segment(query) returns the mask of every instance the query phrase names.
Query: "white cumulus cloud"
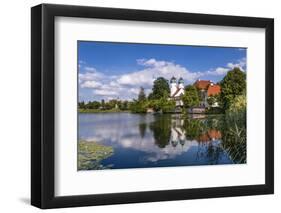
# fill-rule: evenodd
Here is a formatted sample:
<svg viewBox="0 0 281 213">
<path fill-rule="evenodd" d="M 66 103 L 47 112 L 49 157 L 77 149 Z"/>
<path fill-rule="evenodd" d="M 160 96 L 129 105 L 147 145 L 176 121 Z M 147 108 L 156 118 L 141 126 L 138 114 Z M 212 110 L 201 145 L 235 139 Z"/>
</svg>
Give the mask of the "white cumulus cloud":
<svg viewBox="0 0 281 213">
<path fill-rule="evenodd" d="M 173 77 L 180 78 L 181 76 L 184 80 L 186 85 L 191 84 L 199 78 L 204 78 L 208 79 L 212 76 L 219 76 L 223 77 L 227 72 L 235 67 L 239 67 L 242 71 L 246 71 L 246 57 L 234 62 L 230 62 L 223 66 L 200 72 L 193 72 L 183 66 L 170 61 L 157 60 L 153 58 L 150 59 L 139 59 L 135 62 L 142 67 L 142 69 L 119 75 L 106 75 L 98 71 L 94 67 L 84 66 L 82 67 L 83 71 L 79 73 L 79 82 L 80 88 L 86 89 L 90 89 L 93 96 L 91 99 L 104 99 L 115 98 L 131 100 L 137 97 L 138 92 L 139 94 L 140 86 L 144 88 L 147 95 L 151 92 L 154 80 L 159 77 L 163 77 L 169 80 Z"/>
<path fill-rule="evenodd" d="M 151 58 L 153 59 L 144 60 L 146 59 L 141 59 L 137 60 L 137 63 L 145 67 L 144 69 L 130 73 L 122 75 L 118 78 L 117 77 L 117 82 L 122 85 L 131 85 L 142 86 L 147 88 L 151 87 L 155 78 L 160 77 L 164 77 L 168 80 L 174 76 L 177 78 L 182 77 L 185 81 L 186 83 L 190 83 L 194 81 L 203 74 L 199 72 L 191 72 L 183 66 L 176 64 L 172 62 L 162 61 L 156 61 L 158 60 Z"/>
<path fill-rule="evenodd" d="M 103 85 L 99 82 L 92 80 L 90 81 L 84 81 L 83 84 L 82 82 L 80 86 L 82 87 L 80 88 L 98 88 L 102 86 Z"/>
<path fill-rule="evenodd" d="M 240 70 L 245 71 L 246 67 L 246 58 L 243 58 L 237 61 L 239 62 L 236 63 L 228 63 L 227 66 L 228 68 L 232 69 L 236 67 L 240 68 Z"/>
</svg>

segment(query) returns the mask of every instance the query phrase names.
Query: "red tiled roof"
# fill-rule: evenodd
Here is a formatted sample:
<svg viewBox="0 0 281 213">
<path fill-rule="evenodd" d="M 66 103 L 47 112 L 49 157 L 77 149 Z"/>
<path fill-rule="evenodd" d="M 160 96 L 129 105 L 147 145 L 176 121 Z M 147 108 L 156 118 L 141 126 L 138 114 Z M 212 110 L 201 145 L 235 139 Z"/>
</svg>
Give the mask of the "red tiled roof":
<svg viewBox="0 0 281 213">
<path fill-rule="evenodd" d="M 210 80 L 197 80 L 194 84 L 194 85 L 197 89 L 201 90 L 204 89 L 202 90 L 207 90 L 209 85 L 211 82 Z"/>
<path fill-rule="evenodd" d="M 207 94 L 208 96 L 215 95 L 219 94 L 221 91 L 221 87 L 218 85 L 213 83 L 209 80 L 197 80 L 194 84 L 195 87 L 199 90 L 207 90 Z"/>
<path fill-rule="evenodd" d="M 210 85 L 208 88 L 207 93 L 208 96 L 215 95 L 219 94 L 221 91 L 221 87 L 219 85 L 215 84 L 212 84 L 214 85 Z"/>
</svg>

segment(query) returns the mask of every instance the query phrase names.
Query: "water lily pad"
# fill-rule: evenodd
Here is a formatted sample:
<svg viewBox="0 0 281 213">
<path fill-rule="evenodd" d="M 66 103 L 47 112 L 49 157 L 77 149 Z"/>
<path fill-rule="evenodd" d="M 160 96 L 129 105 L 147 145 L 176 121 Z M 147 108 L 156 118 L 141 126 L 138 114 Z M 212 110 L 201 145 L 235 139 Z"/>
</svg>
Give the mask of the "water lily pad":
<svg viewBox="0 0 281 213">
<path fill-rule="evenodd" d="M 114 152 L 113 148 L 110 146 L 106 146 L 93 141 L 87 142 L 89 141 L 79 141 L 78 146 L 78 170 L 86 170 L 101 169 L 105 169 L 109 167 L 101 164 L 101 161 L 111 156 Z"/>
</svg>

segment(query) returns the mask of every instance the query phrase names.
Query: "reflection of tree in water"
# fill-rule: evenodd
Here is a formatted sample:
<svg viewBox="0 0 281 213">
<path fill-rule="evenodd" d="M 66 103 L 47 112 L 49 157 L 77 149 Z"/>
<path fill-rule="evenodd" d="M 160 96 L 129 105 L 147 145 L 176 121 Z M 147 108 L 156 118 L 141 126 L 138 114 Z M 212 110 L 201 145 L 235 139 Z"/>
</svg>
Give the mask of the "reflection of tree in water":
<svg viewBox="0 0 281 213">
<path fill-rule="evenodd" d="M 219 119 L 209 117 L 197 119 L 192 119 L 188 117 L 182 118 L 184 117 L 175 117 L 176 120 L 172 120 L 172 134 L 172 138 L 180 144 L 184 145 L 185 141 L 196 141 L 198 145 L 197 146 L 197 155 L 196 155 L 198 162 L 201 159 L 208 162 L 208 164 L 217 164 L 223 155 L 224 152 L 220 144 L 221 135 L 221 131 L 217 129 L 220 125 Z M 173 135 L 173 130 L 179 130 L 176 135 Z M 173 136 L 177 136 L 174 139 Z M 172 145 L 174 145 L 172 140 Z"/>
<path fill-rule="evenodd" d="M 171 134 L 171 116 L 167 114 L 168 115 L 163 114 L 165 115 L 156 115 L 155 118 L 154 122 L 150 123 L 149 127 L 152 132 L 153 132 L 153 136 L 156 144 L 161 148 L 163 148 L 168 145 L 170 140 Z"/>
<path fill-rule="evenodd" d="M 202 157 L 206 154 L 205 156 L 215 163 L 218 158 L 224 150 L 230 158 L 234 163 L 246 163 L 246 114 L 232 114 L 234 113 L 223 116 L 209 116 L 203 119 L 185 119 L 184 126 L 186 130 L 186 137 L 191 140 L 197 140 L 199 144 L 199 149 L 201 146 L 201 150 L 197 155 Z M 218 144 L 211 142 L 222 138 L 222 142 Z"/>
<path fill-rule="evenodd" d="M 213 143 L 209 143 L 207 149 L 206 157 L 209 159 L 209 163 L 212 164 L 217 164 L 219 159 L 221 158 L 223 151 L 223 150 L 219 144 Z"/>
<path fill-rule="evenodd" d="M 219 119 L 207 117 L 203 119 L 186 119 L 185 122 L 185 127 L 187 128 L 187 132 L 186 134 L 189 138 L 191 140 L 196 140 L 198 143 L 197 160 L 203 159 L 207 159 L 208 163 L 211 164 L 218 164 L 218 162 L 221 158 L 223 155 L 223 150 L 220 144 L 221 144 L 221 132 L 219 128 Z"/>
<path fill-rule="evenodd" d="M 197 157 L 198 160 L 203 159 L 207 159 L 209 164 L 218 164 L 219 161 L 223 155 L 224 151 L 221 146 L 221 144 L 219 141 L 215 141 L 209 140 L 210 141 L 202 142 L 198 142 L 198 146 Z"/>
<path fill-rule="evenodd" d="M 204 131 L 205 126 L 203 120 L 199 119 L 192 119 L 186 118 L 184 121 L 183 127 L 185 130 L 186 139 L 190 140 L 194 140 L 200 136 Z"/>
<path fill-rule="evenodd" d="M 149 127 L 153 134 L 156 145 L 160 148 L 164 148 L 169 144 L 175 148 L 180 145 L 183 146 L 188 145 L 193 141 L 198 143 L 197 160 L 201 159 L 208 162 L 210 164 L 217 164 L 222 157 L 227 155 L 234 163 L 246 163 L 246 131 L 245 116 L 238 115 L 214 116 L 207 116 L 204 118 L 196 119 L 179 115 L 167 115 L 156 115 L 154 118 L 154 122 L 150 123 Z M 140 124 L 139 128 L 142 138 L 145 134 L 145 130 L 146 126 Z"/>
<path fill-rule="evenodd" d="M 147 124 L 146 121 L 146 117 L 145 115 L 141 115 L 140 117 L 139 126 L 139 130 L 141 138 L 145 138 L 144 137 L 146 133 Z"/>
<path fill-rule="evenodd" d="M 145 138 L 144 137 L 146 133 L 146 127 L 147 127 L 146 123 L 140 123 L 139 126 L 139 130 L 141 138 Z"/>
<path fill-rule="evenodd" d="M 207 117 L 206 117 L 205 121 L 205 125 L 209 128 L 207 129 L 216 129 L 221 131 L 223 126 L 224 126 L 224 116 L 222 115 L 217 115 L 213 116 L 211 115 Z"/>
</svg>

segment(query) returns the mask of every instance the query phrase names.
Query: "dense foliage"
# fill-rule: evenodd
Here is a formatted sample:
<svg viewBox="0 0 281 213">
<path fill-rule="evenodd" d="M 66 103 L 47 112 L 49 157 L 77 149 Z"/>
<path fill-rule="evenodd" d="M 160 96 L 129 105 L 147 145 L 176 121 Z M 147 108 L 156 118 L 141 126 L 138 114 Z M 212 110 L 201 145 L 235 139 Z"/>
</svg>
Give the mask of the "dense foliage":
<svg viewBox="0 0 281 213">
<path fill-rule="evenodd" d="M 125 100 L 126 101 L 116 100 L 118 99 L 113 99 L 106 102 L 104 100 L 98 101 L 90 101 L 86 103 L 83 101 L 78 103 L 78 106 L 79 110 L 84 111 L 102 110 L 110 110 L 114 109 L 123 110 L 128 110 L 129 108 L 130 102 Z"/>
<path fill-rule="evenodd" d="M 215 103 L 219 101 L 219 95 L 212 95 L 208 97 L 207 101 L 209 105 L 209 106 L 213 106 Z"/>
<path fill-rule="evenodd" d="M 244 94 L 246 90 L 246 74 L 243 72 L 238 68 L 234 68 L 234 69 L 228 72 L 227 74 L 220 83 L 221 89 L 220 102 L 225 111 L 226 110 L 227 110 L 234 101 L 236 97 Z"/>
<path fill-rule="evenodd" d="M 142 87 L 140 87 L 140 91 L 138 97 L 138 101 L 145 101 L 146 100 L 146 96 L 144 90 L 144 88 Z"/>
<path fill-rule="evenodd" d="M 140 101 L 136 100 L 130 104 L 130 110 L 135 113 L 146 113 L 147 111 L 147 109 L 153 109 L 153 111 L 157 112 L 161 112 L 165 113 L 172 112 L 175 107 L 175 102 L 166 98 L 161 98 L 159 99 L 150 100 Z"/>
<path fill-rule="evenodd" d="M 246 97 L 245 91 L 243 94 L 235 97 L 235 98 L 229 107 L 228 112 L 233 112 L 242 111 L 246 110 L 246 104 L 247 106 Z"/>
<path fill-rule="evenodd" d="M 152 91 L 153 92 L 149 94 L 148 99 L 147 99 L 143 88 L 141 87 L 138 95 L 138 99 L 133 101 L 130 105 L 130 109 L 132 112 L 139 113 L 146 113 L 147 109 L 151 109 L 156 112 L 164 112 L 162 113 L 172 112 L 175 107 L 175 102 L 171 100 L 168 99 L 169 91 L 169 85 L 166 79 L 165 79 L 161 77 L 155 80 L 153 86 Z"/>
<path fill-rule="evenodd" d="M 233 100 L 226 111 L 225 115 L 226 119 L 226 124 L 225 133 L 223 139 L 224 143 L 223 144 L 225 149 L 232 158 L 233 161 L 240 163 L 245 163 L 246 161 L 246 149 L 247 131 L 246 127 L 247 109 L 246 95 L 245 90 L 241 95 L 237 95 Z"/>
<path fill-rule="evenodd" d="M 197 89 L 193 85 L 189 85 L 185 87 L 185 92 L 182 98 L 182 99 L 184 103 L 184 107 L 187 108 L 198 106 L 200 101 Z"/>
<path fill-rule="evenodd" d="M 152 93 L 150 93 L 148 97 L 150 100 L 163 98 L 164 97 L 168 97 L 170 91 L 169 87 L 169 83 L 168 82 L 165 78 L 161 77 L 159 77 L 154 81 L 152 89 Z"/>
</svg>

